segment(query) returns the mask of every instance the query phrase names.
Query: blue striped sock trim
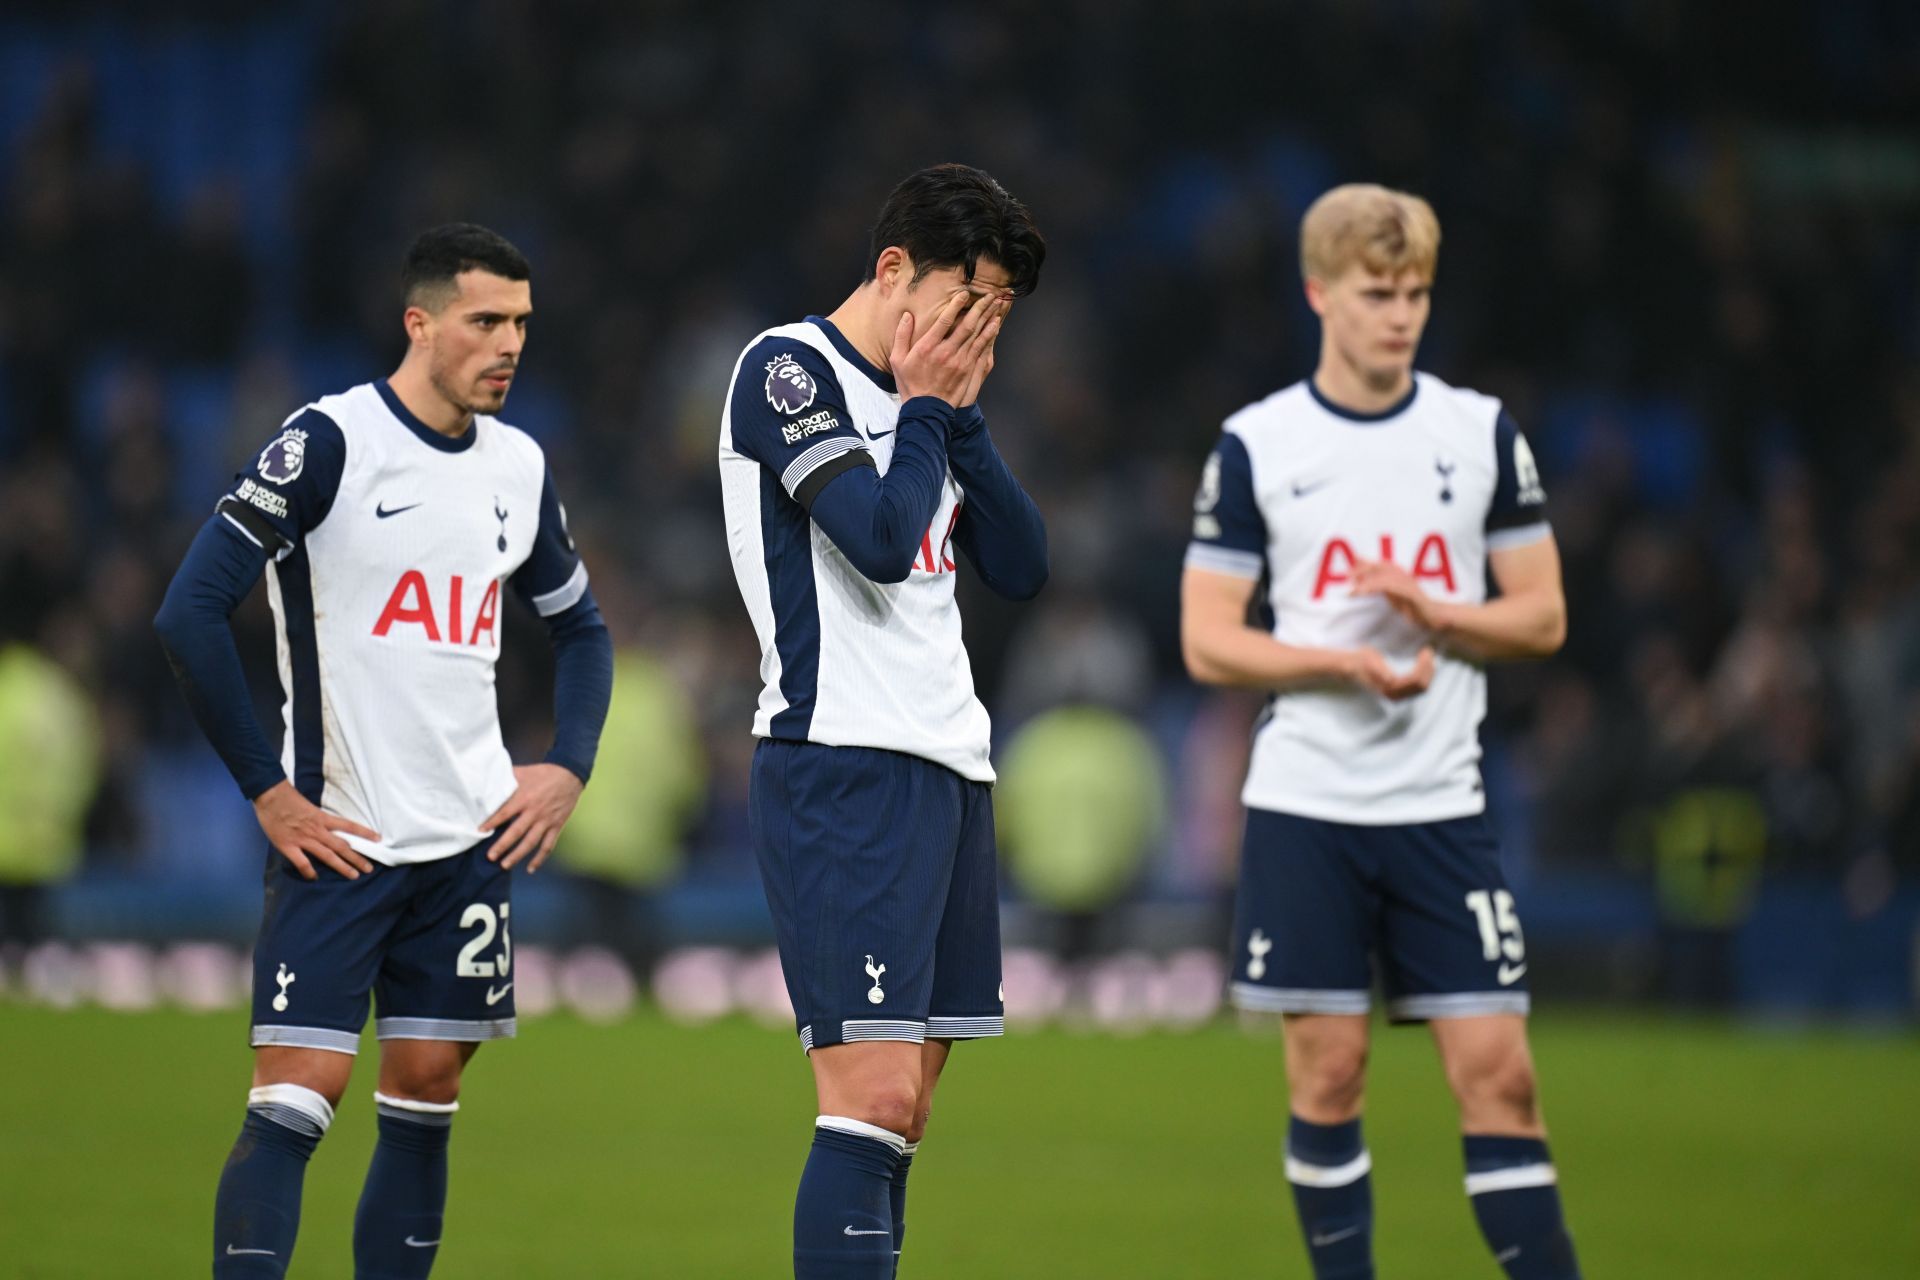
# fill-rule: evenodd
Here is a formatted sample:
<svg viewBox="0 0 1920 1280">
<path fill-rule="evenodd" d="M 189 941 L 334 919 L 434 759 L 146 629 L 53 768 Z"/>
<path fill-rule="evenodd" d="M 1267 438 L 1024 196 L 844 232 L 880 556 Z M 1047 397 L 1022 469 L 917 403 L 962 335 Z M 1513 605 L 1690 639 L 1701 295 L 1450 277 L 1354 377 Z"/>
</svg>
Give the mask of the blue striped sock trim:
<svg viewBox="0 0 1920 1280">
<path fill-rule="evenodd" d="M 324 1136 L 326 1129 L 309 1114 L 297 1108 L 282 1104 L 255 1104 L 249 1106 L 248 1110 L 264 1119 L 297 1133 L 317 1139 Z"/>
</svg>

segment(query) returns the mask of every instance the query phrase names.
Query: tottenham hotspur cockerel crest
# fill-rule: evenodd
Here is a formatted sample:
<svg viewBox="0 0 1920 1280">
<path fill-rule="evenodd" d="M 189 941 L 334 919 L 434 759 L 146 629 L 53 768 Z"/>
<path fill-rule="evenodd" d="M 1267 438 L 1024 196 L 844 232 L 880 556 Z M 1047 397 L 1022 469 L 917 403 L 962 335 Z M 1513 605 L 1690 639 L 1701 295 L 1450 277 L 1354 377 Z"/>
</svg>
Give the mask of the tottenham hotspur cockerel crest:
<svg viewBox="0 0 1920 1280">
<path fill-rule="evenodd" d="M 778 411 L 789 414 L 797 413 L 809 407 L 815 398 L 817 389 L 813 376 L 789 354 L 782 354 L 766 365 L 765 393 L 769 404 Z"/>
</svg>

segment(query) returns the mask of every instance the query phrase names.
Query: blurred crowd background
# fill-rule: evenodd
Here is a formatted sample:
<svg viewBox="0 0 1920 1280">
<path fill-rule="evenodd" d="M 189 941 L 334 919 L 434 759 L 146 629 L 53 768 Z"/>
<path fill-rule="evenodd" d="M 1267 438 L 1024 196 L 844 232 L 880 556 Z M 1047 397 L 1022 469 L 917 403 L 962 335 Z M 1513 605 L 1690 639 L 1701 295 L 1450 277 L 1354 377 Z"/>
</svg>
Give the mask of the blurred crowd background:
<svg viewBox="0 0 1920 1280">
<path fill-rule="evenodd" d="M 1054 577 L 1036 604 L 1005 605 L 962 574 L 968 644 L 996 729 L 1011 935 L 1071 953 L 1223 942 L 1241 818 L 1236 797 L 1256 698 L 1195 689 L 1178 662 L 1176 588 L 1198 470 L 1226 413 L 1310 371 L 1318 333 L 1300 295 L 1296 225 L 1310 199 L 1337 181 L 1377 180 L 1429 196 L 1445 233 L 1423 368 L 1505 399 L 1539 453 L 1567 573 L 1572 639 L 1554 661 L 1497 671 L 1486 735 L 1489 792 L 1549 992 L 1913 1017 L 1920 942 L 1920 112 L 1920 9 L 1866 0 L 1776 5 L 1765 22 L 1648 0 L 1150 4 L 1142 0 L 752 6 L 669 0 L 634 6 L 392 0 L 376 5 L 10 6 L 0 30 L 0 921 L 10 937 L 247 937 L 258 915 L 259 831 L 175 690 L 149 624 L 172 569 L 234 470 L 302 402 L 391 372 L 402 352 L 397 265 L 412 234 L 444 219 L 480 220 L 512 237 L 534 262 L 532 340 L 505 415 L 545 444 L 621 653 L 614 721 L 558 876 L 530 897 L 525 930 L 604 936 L 637 960 L 678 941 L 754 941 L 766 928 L 743 819 L 757 650 L 724 551 L 715 459 L 719 409 L 735 357 L 759 329 L 834 307 L 860 278 L 871 215 L 900 176 L 941 159 L 979 163 L 1030 204 L 1052 247 L 1039 292 L 1015 308 L 983 400 L 997 440 L 1050 521 Z M 527 759 L 545 748 L 549 670 L 540 628 L 514 616 L 499 679 L 511 744 Z M 260 591 L 235 619 L 265 719 L 278 723 L 270 621 Z"/>
</svg>

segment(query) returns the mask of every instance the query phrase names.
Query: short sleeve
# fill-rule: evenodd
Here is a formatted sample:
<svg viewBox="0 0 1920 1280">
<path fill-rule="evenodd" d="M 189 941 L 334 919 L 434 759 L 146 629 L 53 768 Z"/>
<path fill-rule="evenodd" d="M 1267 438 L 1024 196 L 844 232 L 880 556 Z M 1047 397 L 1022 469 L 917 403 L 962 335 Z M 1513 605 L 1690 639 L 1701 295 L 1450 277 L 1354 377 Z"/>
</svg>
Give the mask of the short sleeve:
<svg viewBox="0 0 1920 1280">
<path fill-rule="evenodd" d="M 1185 566 L 1247 579 L 1258 579 L 1264 571 L 1269 534 L 1255 495 L 1250 458 L 1242 439 L 1231 432 L 1224 434 L 1205 465 L 1194 501 L 1193 535 L 1185 558 Z"/>
<path fill-rule="evenodd" d="M 219 500 L 215 512 L 276 560 L 292 552 L 306 533 L 324 521 L 337 494 L 346 456 L 345 436 L 331 417 L 311 407 L 289 419 L 237 476 L 234 489 Z"/>
<path fill-rule="evenodd" d="M 1495 425 L 1496 483 L 1486 519 L 1487 543 L 1490 550 L 1523 545 L 1544 538 L 1551 530 L 1547 515 L 1547 499 L 1535 457 L 1526 439 L 1511 416 L 1502 410 Z"/>
<path fill-rule="evenodd" d="M 733 449 L 773 469 L 787 493 L 806 508 L 829 479 L 855 466 L 874 464 L 865 439 L 853 425 L 837 377 L 825 356 L 806 343 L 790 338 L 767 338 L 754 345 L 742 358 L 730 402 L 730 423 Z"/>
<path fill-rule="evenodd" d="M 538 530 L 529 556 L 512 575 L 510 581 L 517 594 L 540 616 L 549 617 L 563 612 L 581 600 L 589 586 L 587 569 L 571 538 L 564 505 L 559 501 L 550 468 L 544 475 L 540 502 Z"/>
</svg>

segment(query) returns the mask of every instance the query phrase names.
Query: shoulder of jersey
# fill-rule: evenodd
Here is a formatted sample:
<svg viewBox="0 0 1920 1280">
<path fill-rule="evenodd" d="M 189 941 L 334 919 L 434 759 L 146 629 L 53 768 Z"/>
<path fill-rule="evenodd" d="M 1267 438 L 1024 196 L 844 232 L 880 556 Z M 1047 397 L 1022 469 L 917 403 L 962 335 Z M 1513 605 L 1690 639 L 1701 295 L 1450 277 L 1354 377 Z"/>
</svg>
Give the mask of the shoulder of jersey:
<svg viewBox="0 0 1920 1280">
<path fill-rule="evenodd" d="M 1303 411 L 1313 403 L 1303 380 L 1283 388 L 1243 407 L 1227 417 L 1223 424 L 1223 431 L 1240 435 L 1255 434 L 1281 429 L 1291 422 L 1299 420 Z"/>
<path fill-rule="evenodd" d="M 489 415 L 476 414 L 476 424 L 483 433 L 498 437 L 508 448 L 529 459 L 537 466 L 544 466 L 544 450 L 537 440 L 525 430 Z"/>
<path fill-rule="evenodd" d="M 1424 372 L 1416 372 L 1415 376 L 1422 397 L 1428 397 L 1491 428 L 1498 418 L 1502 405 L 1501 399 L 1468 388 L 1452 386 L 1437 376 Z"/>
<path fill-rule="evenodd" d="M 762 331 L 745 345 L 742 355 L 743 359 L 763 346 L 776 347 L 786 350 L 802 345 L 820 356 L 824 364 L 824 356 L 815 344 L 825 337 L 816 327 L 805 321 L 771 327 Z"/>
</svg>

